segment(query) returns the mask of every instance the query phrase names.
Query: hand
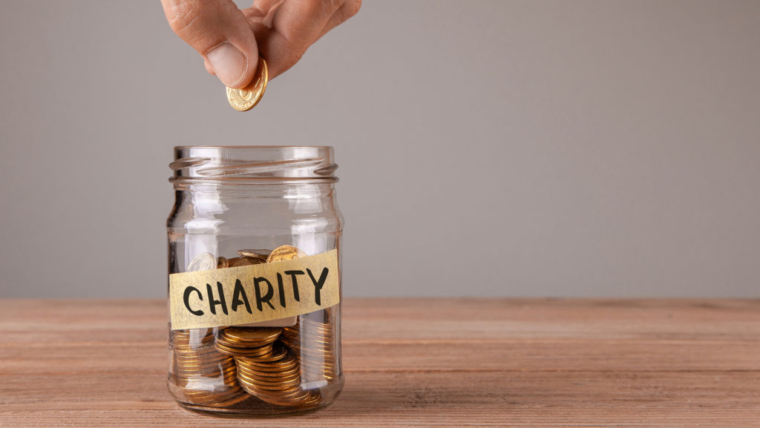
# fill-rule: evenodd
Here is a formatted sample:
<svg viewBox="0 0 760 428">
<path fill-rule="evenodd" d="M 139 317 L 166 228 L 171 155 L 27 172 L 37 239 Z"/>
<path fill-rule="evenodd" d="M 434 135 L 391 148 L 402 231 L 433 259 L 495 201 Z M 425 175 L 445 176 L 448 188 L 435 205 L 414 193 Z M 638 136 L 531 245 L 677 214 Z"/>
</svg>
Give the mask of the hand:
<svg viewBox="0 0 760 428">
<path fill-rule="evenodd" d="M 256 0 L 251 8 L 240 10 L 232 0 L 161 0 L 168 21 L 175 33 L 203 56 L 206 70 L 217 77 L 228 87 L 243 88 L 252 81 L 257 66 L 259 54 L 266 59 L 270 79 L 277 77 L 298 62 L 308 48 L 326 33 L 357 13 L 362 0 Z"/>
</svg>

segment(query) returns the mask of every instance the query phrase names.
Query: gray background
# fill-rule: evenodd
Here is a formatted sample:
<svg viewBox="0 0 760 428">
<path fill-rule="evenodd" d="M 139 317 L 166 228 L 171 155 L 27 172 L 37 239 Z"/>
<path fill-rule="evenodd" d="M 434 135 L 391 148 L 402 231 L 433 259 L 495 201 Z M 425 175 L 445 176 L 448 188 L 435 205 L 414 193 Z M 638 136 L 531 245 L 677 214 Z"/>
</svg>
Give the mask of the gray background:
<svg viewBox="0 0 760 428">
<path fill-rule="evenodd" d="M 2 297 L 161 297 L 165 295 L 165 220 L 173 201 L 168 168 L 174 145 L 213 144 L 335 145 L 340 170 L 339 200 L 347 220 L 344 247 L 344 291 L 347 296 L 760 296 L 760 191 L 760 1 L 520 1 L 366 0 L 359 15 L 318 42 L 295 68 L 271 83 L 262 103 L 249 114 L 235 113 L 226 103 L 223 85 L 205 72 L 201 58 L 170 31 L 157 1 L 3 1 L 0 17 L 0 183 L 0 287 Z"/>
</svg>

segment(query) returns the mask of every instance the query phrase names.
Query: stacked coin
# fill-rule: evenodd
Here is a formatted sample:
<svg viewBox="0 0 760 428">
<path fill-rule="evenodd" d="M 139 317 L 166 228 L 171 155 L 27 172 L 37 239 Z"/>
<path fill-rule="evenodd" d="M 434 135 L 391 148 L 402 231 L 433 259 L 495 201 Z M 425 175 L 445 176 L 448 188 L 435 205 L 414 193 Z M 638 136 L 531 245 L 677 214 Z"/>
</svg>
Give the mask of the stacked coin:
<svg viewBox="0 0 760 428">
<path fill-rule="evenodd" d="M 282 332 L 281 341 L 289 348 L 299 355 L 303 378 L 303 382 L 313 382 L 321 380 L 334 380 L 338 375 L 337 357 L 335 347 L 334 330 L 328 308 L 320 313 L 315 313 L 300 317 L 300 321 L 294 327 L 285 327 Z"/>
<path fill-rule="evenodd" d="M 193 404 L 217 407 L 228 407 L 250 398 L 237 383 L 237 371 L 233 358 L 217 351 L 214 346 L 214 336 L 209 329 L 206 333 L 201 329 L 196 330 L 176 331 L 172 332 L 173 356 L 175 381 L 177 385 L 184 388 L 183 394 Z"/>
<path fill-rule="evenodd" d="M 307 407 L 317 404 L 321 398 L 319 392 L 302 389 L 301 385 L 302 381 L 298 360 L 294 354 L 283 347 L 283 352 L 274 354 L 267 358 L 252 358 L 240 357 L 236 358 L 238 369 L 238 381 L 245 391 L 271 404 L 286 406 L 298 406 Z"/>
<path fill-rule="evenodd" d="M 280 335 L 282 330 L 279 328 L 251 328 L 231 327 L 223 330 L 215 342 L 216 350 L 223 354 L 235 357 L 248 357 L 252 358 L 261 357 L 267 357 L 272 355 L 274 343 Z"/>
<path fill-rule="evenodd" d="M 216 349 L 223 354 L 234 356 L 237 366 L 237 378 L 242 388 L 247 392 L 271 404 L 287 406 L 302 406 L 309 405 L 320 397 L 301 389 L 301 381 L 300 370 L 296 357 L 284 346 L 277 340 L 282 332 L 282 328 L 251 328 L 231 327 L 223 330 L 215 342 Z"/>
</svg>

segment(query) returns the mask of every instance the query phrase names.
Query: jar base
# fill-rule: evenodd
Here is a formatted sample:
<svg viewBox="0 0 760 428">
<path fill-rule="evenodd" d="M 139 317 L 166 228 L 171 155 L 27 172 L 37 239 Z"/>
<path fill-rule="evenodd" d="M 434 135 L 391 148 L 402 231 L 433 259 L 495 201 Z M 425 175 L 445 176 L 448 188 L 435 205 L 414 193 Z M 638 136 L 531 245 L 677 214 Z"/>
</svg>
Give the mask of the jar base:
<svg viewBox="0 0 760 428">
<path fill-rule="evenodd" d="M 224 418 L 247 419 L 272 418 L 305 415 L 313 413 L 330 407 L 341 393 L 346 378 L 341 374 L 329 384 L 313 390 L 318 392 L 323 399 L 306 407 L 292 406 L 281 406 L 269 404 L 253 396 L 248 399 L 228 407 L 209 406 L 188 402 L 182 394 L 182 389 L 171 382 L 171 378 L 167 380 L 167 385 L 177 404 L 182 408 L 193 413 L 209 416 Z"/>
<path fill-rule="evenodd" d="M 297 408 L 290 410 L 286 408 L 279 409 L 275 412 L 269 413 L 263 413 L 261 409 L 253 409 L 249 410 L 243 409 L 228 409 L 190 404 L 188 403 L 176 402 L 179 406 L 186 410 L 196 414 L 220 418 L 243 419 L 257 419 L 276 418 L 286 416 L 298 416 L 310 414 L 324 409 L 330 407 L 333 403 L 328 403 L 304 409 L 302 408 Z"/>
</svg>

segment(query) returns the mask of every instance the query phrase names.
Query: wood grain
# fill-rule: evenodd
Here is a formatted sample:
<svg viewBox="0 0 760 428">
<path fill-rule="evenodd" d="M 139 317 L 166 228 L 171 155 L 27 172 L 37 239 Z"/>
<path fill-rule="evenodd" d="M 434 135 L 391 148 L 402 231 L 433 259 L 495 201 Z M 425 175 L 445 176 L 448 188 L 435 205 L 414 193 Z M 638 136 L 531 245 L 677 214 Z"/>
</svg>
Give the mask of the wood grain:
<svg viewBox="0 0 760 428">
<path fill-rule="evenodd" d="M 343 306 L 343 347 L 346 387 L 335 405 L 325 411 L 301 417 L 259 420 L 232 420 L 199 416 L 178 408 L 166 390 L 166 305 L 164 301 L 64 301 L 0 300 L 0 427 L 70 427 L 365 426 L 469 426 L 760 427 L 760 300 L 717 300 L 409 299 L 348 299 Z"/>
</svg>

